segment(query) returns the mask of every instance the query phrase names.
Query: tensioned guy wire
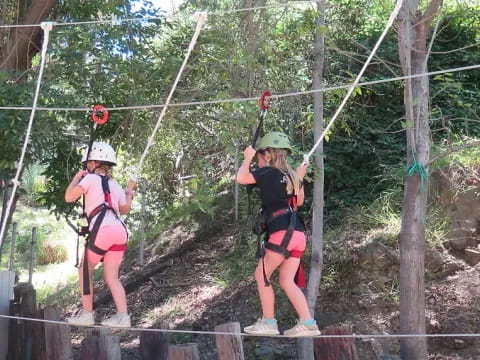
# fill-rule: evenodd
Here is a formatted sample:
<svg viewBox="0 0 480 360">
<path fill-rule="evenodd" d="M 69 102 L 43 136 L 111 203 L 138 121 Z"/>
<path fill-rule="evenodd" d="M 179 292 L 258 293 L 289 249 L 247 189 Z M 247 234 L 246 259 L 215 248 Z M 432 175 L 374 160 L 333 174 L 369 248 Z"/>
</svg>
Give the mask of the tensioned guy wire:
<svg viewBox="0 0 480 360">
<path fill-rule="evenodd" d="M 53 27 L 51 23 L 45 23 L 45 22 L 40 25 L 43 31 L 44 35 L 41 53 L 41 61 L 34 97 L 33 104 L 25 138 L 20 158 L 17 165 L 17 169 L 15 177 L 12 181 L 13 183 L 13 187 L 9 201 L 4 213 L 5 215 L 5 221 L 3 221 L 0 231 L 0 249 L 2 245 L 8 218 L 15 196 L 16 191 L 19 185 L 19 180 L 22 169 L 26 151 L 29 140 L 34 118 L 36 111 L 36 107 L 39 95 L 41 83 L 45 65 L 48 44 L 49 42 L 49 34 Z"/>
<path fill-rule="evenodd" d="M 433 71 L 422 73 L 389 78 L 356 83 L 357 87 L 367 86 L 403 80 L 425 76 L 432 76 L 476 69 L 480 69 L 480 63 L 474 65 L 464 66 L 455 68 Z M 181 102 L 167 105 L 170 107 L 197 106 L 204 105 L 209 105 L 225 103 L 231 103 L 253 101 L 258 101 L 260 97 L 247 97 L 245 98 L 232 98 L 212 100 L 185 102 Z M 350 88 L 352 84 L 344 84 L 312 90 L 285 93 L 281 94 L 273 94 L 269 97 L 273 99 L 278 99 L 311 94 L 319 92 L 327 92 L 342 89 Z M 153 104 L 149 105 L 137 105 L 118 107 L 111 107 L 105 109 L 109 111 L 136 110 L 147 110 L 164 108 L 165 104 Z M 36 111 L 63 111 L 90 112 L 93 110 L 88 107 L 77 108 L 59 107 L 37 107 Z M 32 107 L 16 106 L 0 106 L 0 110 L 32 110 Z"/>
</svg>

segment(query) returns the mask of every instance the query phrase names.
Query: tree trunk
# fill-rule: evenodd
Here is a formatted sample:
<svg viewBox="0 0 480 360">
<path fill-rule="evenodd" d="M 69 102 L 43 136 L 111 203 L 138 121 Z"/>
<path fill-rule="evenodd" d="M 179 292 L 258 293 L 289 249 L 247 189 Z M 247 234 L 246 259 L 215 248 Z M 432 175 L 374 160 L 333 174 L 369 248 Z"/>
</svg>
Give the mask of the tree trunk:
<svg viewBox="0 0 480 360">
<path fill-rule="evenodd" d="M 315 164 L 319 171 L 315 176 L 313 195 L 312 247 L 311 267 L 310 269 L 307 290 L 307 299 L 310 311 L 313 317 L 315 316 L 315 307 L 318 295 L 323 266 L 323 219 L 324 197 L 324 174 L 323 141 L 317 148 L 315 152 Z M 316 0 L 318 15 L 316 19 L 316 31 L 314 49 L 314 64 L 312 77 L 313 85 L 313 90 L 322 89 L 325 49 L 325 38 L 323 29 L 325 24 L 325 12 L 326 0 Z M 323 92 L 316 92 L 313 94 L 314 114 L 314 143 L 321 136 L 324 127 L 323 114 Z M 298 358 L 301 360 L 310 360 L 314 358 L 313 351 L 313 343 L 312 339 L 299 339 L 298 344 Z"/>
<path fill-rule="evenodd" d="M 41 48 L 42 38 L 42 31 L 40 27 L 36 26 L 32 27 L 28 27 L 10 28 L 7 42 L 1 48 L 0 69 L 19 71 L 28 70 L 31 66 L 31 60 L 35 54 L 37 54 Z M 56 0 L 33 0 L 19 23 L 24 25 L 31 24 L 38 24 L 46 18 L 54 7 Z"/>
<path fill-rule="evenodd" d="M 430 153 L 429 102 L 429 80 L 427 75 L 412 79 L 407 79 L 405 83 L 405 104 L 407 124 L 407 162 L 409 167 L 416 165 L 420 172 L 414 172 L 406 177 L 402 211 L 402 223 L 399 236 L 400 246 L 400 333 L 405 334 L 426 334 L 425 307 L 424 256 L 425 246 L 425 225 L 427 210 L 426 193 L 427 180 L 421 177 L 421 166 L 428 167 Z M 431 23 L 443 0 L 432 0 L 423 15 L 417 11 L 419 0 L 404 0 L 398 19 L 398 38 L 400 59 L 404 75 L 421 74 L 427 71 L 427 36 Z M 405 360 L 422 360 L 427 358 L 427 345 L 425 337 L 401 338 L 401 357 Z"/>
</svg>

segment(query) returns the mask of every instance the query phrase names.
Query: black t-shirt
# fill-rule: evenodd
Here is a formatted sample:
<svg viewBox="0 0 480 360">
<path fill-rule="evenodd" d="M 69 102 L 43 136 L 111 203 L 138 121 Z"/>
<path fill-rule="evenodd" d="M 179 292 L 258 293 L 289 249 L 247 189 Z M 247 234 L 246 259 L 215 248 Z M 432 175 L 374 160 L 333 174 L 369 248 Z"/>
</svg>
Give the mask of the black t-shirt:
<svg viewBox="0 0 480 360">
<path fill-rule="evenodd" d="M 276 211 L 281 209 L 285 209 L 289 207 L 289 197 L 286 188 L 288 183 L 288 179 L 286 174 L 277 168 L 268 166 L 254 170 L 252 174 L 260 191 L 260 195 L 263 213 L 267 215 L 271 214 Z M 290 222 L 290 214 L 286 214 L 273 218 L 275 219 L 267 224 L 267 229 L 270 234 L 276 231 L 283 230 L 287 230 Z M 302 220 L 297 216 L 296 226 L 296 230 L 301 231 L 305 231 Z"/>
</svg>

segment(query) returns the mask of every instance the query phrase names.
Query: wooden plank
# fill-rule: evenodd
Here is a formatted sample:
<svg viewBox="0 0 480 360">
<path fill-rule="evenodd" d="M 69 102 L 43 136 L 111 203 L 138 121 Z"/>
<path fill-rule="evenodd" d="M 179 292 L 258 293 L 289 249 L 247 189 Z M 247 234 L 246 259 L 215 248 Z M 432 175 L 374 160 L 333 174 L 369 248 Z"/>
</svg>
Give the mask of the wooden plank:
<svg viewBox="0 0 480 360">
<path fill-rule="evenodd" d="M 243 341 L 241 335 L 216 335 L 216 342 L 218 357 L 219 360 L 244 360 Z M 215 332 L 220 333 L 241 333 L 241 328 L 239 322 L 233 322 L 219 325 L 215 327 Z"/>
<path fill-rule="evenodd" d="M 198 347 L 196 343 L 187 343 L 185 344 L 177 345 L 173 345 L 169 346 L 169 360 L 200 360 L 199 354 Z"/>
<path fill-rule="evenodd" d="M 140 335 L 140 358 L 143 360 L 168 360 L 168 351 L 170 343 L 170 333 L 156 332 L 142 332 Z"/>
<path fill-rule="evenodd" d="M 0 271 L 0 315 L 9 315 L 9 311 L 10 303 L 13 297 L 13 287 L 15 279 L 15 273 L 12 271 Z M 9 321 L 8 319 L 0 319 L 0 334 L 3 334 L 0 337 L 0 360 L 4 360 L 6 358 L 8 349 L 8 343 Z"/>
<path fill-rule="evenodd" d="M 320 337 L 318 338 L 314 338 L 314 352 L 316 360 L 336 360 L 340 359 L 345 360 L 359 360 L 358 353 L 355 342 L 355 339 L 351 338 L 336 338 Z M 333 327 L 322 330 L 322 335 L 352 335 L 350 328 L 340 327 Z"/>
<path fill-rule="evenodd" d="M 44 345 L 46 352 L 46 360 L 69 360 L 73 359 L 71 340 L 70 335 L 70 328 L 68 325 L 45 323 L 44 326 L 44 334 L 45 340 Z M 51 306 L 47 306 L 44 310 L 43 318 L 49 320 L 60 320 L 59 312 L 57 309 Z"/>
</svg>

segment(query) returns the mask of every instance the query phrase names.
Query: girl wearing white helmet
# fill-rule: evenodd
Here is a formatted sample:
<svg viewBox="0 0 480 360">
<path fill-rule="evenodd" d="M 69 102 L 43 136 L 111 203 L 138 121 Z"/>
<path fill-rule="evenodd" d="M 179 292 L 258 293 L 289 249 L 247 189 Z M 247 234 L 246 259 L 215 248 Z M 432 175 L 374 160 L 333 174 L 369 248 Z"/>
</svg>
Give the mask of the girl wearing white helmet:
<svg viewBox="0 0 480 360">
<path fill-rule="evenodd" d="M 237 174 L 237 181 L 243 185 L 254 184 L 259 187 L 266 230 L 266 240 L 264 244 L 265 249 L 258 263 L 255 274 L 263 315 L 257 322 L 243 329 L 246 333 L 262 335 L 278 335 L 279 331 L 274 314 L 274 292 L 269 282 L 272 273 L 279 267 L 279 282 L 298 314 L 299 318 L 298 324 L 291 329 L 284 331 L 284 335 L 292 337 L 321 335 L 318 327 L 309 310 L 307 301 L 304 294 L 295 282 L 295 276 L 300 264 L 300 259 L 306 247 L 305 228 L 297 212 L 297 206 L 303 204 L 304 194 L 302 183 L 308 164 L 302 165 L 295 171 L 288 165 L 287 156 L 292 150 L 286 135 L 279 132 L 273 132 L 265 135 L 260 141 L 257 152 L 251 145 L 244 150 L 244 160 Z M 258 169 L 250 172 L 250 164 L 257 155 Z"/>
<path fill-rule="evenodd" d="M 118 327 L 130 327 L 131 324 L 127 309 L 126 293 L 118 275 L 120 266 L 126 247 L 128 234 L 125 225 L 117 214 L 126 214 L 130 211 L 136 181 L 130 180 L 126 192 L 112 177 L 112 168 L 116 163 L 115 152 L 109 144 L 98 142 L 94 142 L 91 147 L 84 152 L 82 160 L 87 169 L 78 171 L 72 180 L 65 193 L 65 201 L 74 202 L 84 195 L 84 209 L 89 225 L 89 233 L 85 250 L 79 270 L 83 307 L 74 316 L 67 318 L 67 322 L 74 325 L 89 326 L 94 325 L 92 273 L 96 265 L 103 259 L 104 279 L 110 290 L 116 306 L 117 313 L 101 323 L 105 326 Z"/>
</svg>

